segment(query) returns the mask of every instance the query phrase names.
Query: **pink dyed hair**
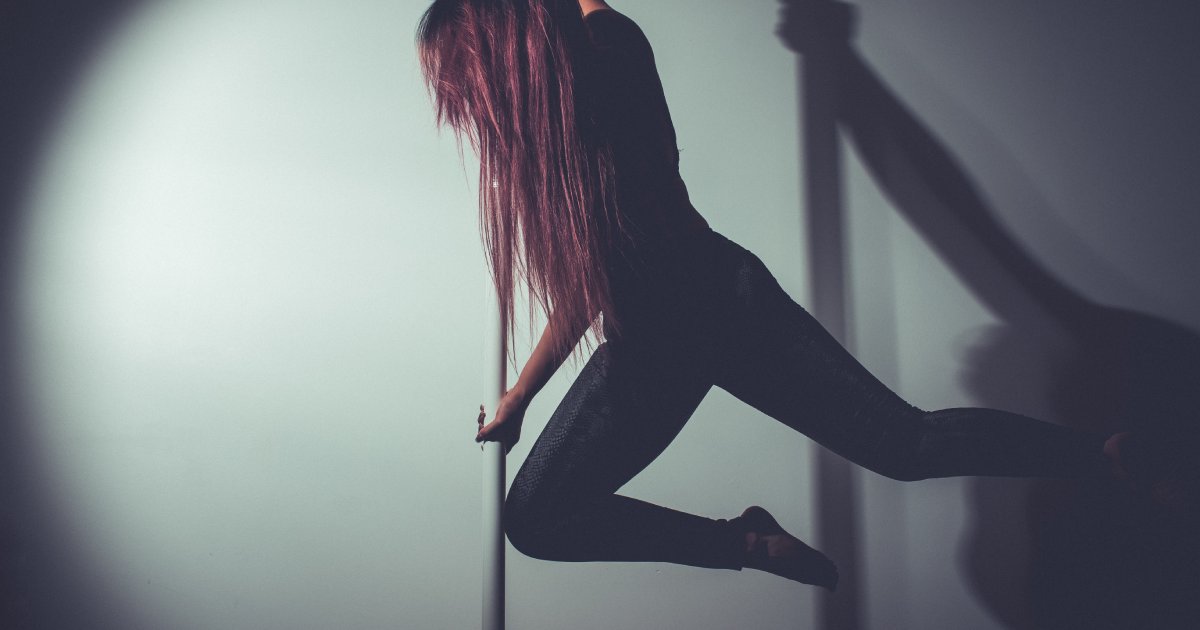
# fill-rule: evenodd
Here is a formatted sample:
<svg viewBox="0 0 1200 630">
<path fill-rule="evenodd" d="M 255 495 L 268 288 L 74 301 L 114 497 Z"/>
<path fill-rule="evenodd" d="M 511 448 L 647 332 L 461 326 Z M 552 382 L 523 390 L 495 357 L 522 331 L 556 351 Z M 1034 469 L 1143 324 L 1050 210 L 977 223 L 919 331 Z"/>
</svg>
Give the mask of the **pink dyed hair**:
<svg viewBox="0 0 1200 630">
<path fill-rule="evenodd" d="M 523 280 L 528 288 L 531 334 L 536 304 L 546 313 L 556 349 L 564 355 L 574 347 L 580 332 L 591 331 L 598 340 L 605 335 L 599 312 L 614 331 L 618 331 L 606 263 L 612 242 L 625 228 L 617 211 L 611 148 L 597 130 L 592 112 L 591 43 L 577 0 L 436 0 L 425 12 L 418 27 L 417 44 L 422 70 L 435 105 L 437 125 L 452 127 L 461 145 L 465 136 L 480 159 L 479 204 L 481 234 L 501 310 L 508 328 L 510 362 L 516 278 Z"/>
</svg>

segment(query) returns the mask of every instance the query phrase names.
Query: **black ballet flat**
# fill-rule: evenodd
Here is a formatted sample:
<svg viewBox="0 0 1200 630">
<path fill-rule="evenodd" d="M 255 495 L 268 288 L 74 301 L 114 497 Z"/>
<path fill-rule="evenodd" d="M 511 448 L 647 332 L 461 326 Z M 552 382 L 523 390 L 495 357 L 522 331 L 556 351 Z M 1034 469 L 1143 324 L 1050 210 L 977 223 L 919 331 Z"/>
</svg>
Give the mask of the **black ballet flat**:
<svg viewBox="0 0 1200 630">
<path fill-rule="evenodd" d="M 1195 511 L 1197 488 L 1200 480 L 1195 462 L 1183 453 L 1179 453 L 1180 445 L 1172 444 L 1138 433 L 1123 432 L 1113 436 L 1105 443 L 1105 451 L 1113 460 L 1116 476 L 1127 484 L 1137 494 L 1154 504 L 1172 511 Z"/>
<path fill-rule="evenodd" d="M 752 506 L 747 508 L 738 519 L 745 533 L 751 535 L 746 554 L 745 567 L 757 569 L 806 584 L 821 586 L 835 592 L 839 578 L 837 567 L 829 558 L 786 531 L 767 510 L 759 506 Z"/>
</svg>

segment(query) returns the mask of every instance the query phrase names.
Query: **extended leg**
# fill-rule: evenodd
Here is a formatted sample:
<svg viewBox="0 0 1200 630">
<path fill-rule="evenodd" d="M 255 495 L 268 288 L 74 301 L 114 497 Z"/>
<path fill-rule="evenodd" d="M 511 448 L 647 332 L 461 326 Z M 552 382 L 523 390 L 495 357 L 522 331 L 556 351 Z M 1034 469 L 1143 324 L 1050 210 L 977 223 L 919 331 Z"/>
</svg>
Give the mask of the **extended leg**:
<svg viewBox="0 0 1200 630">
<path fill-rule="evenodd" d="M 733 305 L 727 319 L 714 383 L 752 406 L 802 432 L 855 463 L 889 477 L 904 480 L 967 475 L 1075 477 L 1109 475 L 1109 462 L 1101 452 L 1105 438 L 999 410 L 964 408 L 927 412 L 906 403 L 864 368 L 809 313 L 788 296 L 758 257 L 742 249 L 725 289 Z"/>
<path fill-rule="evenodd" d="M 656 458 L 680 431 L 711 386 L 711 381 L 696 372 L 683 357 L 666 352 L 639 353 L 637 357 L 615 352 L 608 342 L 595 351 L 542 431 L 513 482 L 504 509 L 505 531 L 515 548 L 529 556 L 558 561 L 658 561 L 706 567 L 741 569 L 741 543 L 730 521 L 700 517 L 614 493 Z"/>
</svg>

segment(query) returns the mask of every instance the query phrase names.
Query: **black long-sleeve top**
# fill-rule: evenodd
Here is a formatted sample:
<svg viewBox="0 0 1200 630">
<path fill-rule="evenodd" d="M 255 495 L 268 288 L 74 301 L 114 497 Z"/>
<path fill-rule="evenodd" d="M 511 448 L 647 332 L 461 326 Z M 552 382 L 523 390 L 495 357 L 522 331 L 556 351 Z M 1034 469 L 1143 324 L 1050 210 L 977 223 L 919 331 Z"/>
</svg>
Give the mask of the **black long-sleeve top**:
<svg viewBox="0 0 1200 630">
<path fill-rule="evenodd" d="M 632 221 L 641 234 L 651 240 L 662 238 L 673 240 L 699 229 L 708 229 L 708 224 L 691 204 L 686 187 L 679 173 L 679 154 L 676 135 L 650 43 L 641 29 L 632 19 L 612 9 L 601 9 L 589 13 L 585 19 L 595 50 L 595 115 L 601 132 L 607 135 L 613 149 L 616 174 L 617 200 L 624 217 Z"/>
</svg>

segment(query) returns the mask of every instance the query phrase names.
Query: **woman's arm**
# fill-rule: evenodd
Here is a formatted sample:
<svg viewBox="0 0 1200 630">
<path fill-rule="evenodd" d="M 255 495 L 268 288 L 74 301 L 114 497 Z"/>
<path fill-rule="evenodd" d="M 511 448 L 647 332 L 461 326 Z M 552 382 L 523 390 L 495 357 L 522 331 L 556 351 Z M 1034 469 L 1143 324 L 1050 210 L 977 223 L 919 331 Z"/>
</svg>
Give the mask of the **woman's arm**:
<svg viewBox="0 0 1200 630">
<path fill-rule="evenodd" d="M 516 385 L 505 392 L 497 406 L 493 420 L 489 424 L 484 424 L 486 413 L 484 405 L 480 405 L 480 412 L 478 418 L 479 429 L 475 438 L 475 442 L 500 440 L 505 443 L 506 454 L 518 440 L 525 410 L 531 400 L 559 367 L 570 351 L 561 352 L 554 350 L 550 326 L 548 324 L 538 344 L 523 369 Z M 572 338 L 577 342 L 587 328 L 586 326 L 577 326 Z M 595 314 L 587 319 L 588 326 L 595 318 Z"/>
<path fill-rule="evenodd" d="M 548 323 L 539 341 L 521 372 L 517 382 L 512 389 L 514 394 L 518 395 L 522 401 L 528 403 L 542 388 L 570 353 L 570 349 L 558 352 L 553 348 L 553 344 L 550 325 Z M 577 343 L 597 315 L 593 314 L 584 325 L 577 325 L 571 337 Z"/>
</svg>

